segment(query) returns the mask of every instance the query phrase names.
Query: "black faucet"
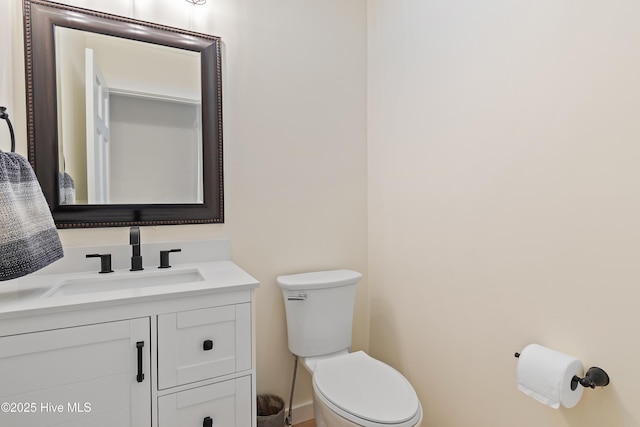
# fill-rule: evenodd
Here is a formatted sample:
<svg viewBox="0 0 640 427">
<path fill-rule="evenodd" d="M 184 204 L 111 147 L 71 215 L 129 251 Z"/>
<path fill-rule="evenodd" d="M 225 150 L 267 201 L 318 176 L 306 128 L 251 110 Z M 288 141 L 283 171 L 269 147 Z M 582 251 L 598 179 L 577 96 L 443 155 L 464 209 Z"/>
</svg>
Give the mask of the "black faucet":
<svg viewBox="0 0 640 427">
<path fill-rule="evenodd" d="M 143 270 L 143 262 L 142 257 L 140 254 L 140 246 L 141 242 L 140 235 L 140 230 L 138 226 L 130 227 L 130 244 L 132 247 L 131 268 L 130 271 L 138 271 Z"/>
</svg>

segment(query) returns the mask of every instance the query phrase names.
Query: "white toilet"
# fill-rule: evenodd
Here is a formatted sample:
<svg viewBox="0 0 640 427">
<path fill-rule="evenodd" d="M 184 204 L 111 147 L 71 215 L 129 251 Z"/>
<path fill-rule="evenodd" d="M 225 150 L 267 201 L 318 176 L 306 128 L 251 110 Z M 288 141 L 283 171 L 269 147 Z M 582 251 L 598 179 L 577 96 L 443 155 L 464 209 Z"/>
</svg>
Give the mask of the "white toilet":
<svg viewBox="0 0 640 427">
<path fill-rule="evenodd" d="M 419 425 L 422 419 L 422 408 L 413 387 L 398 371 L 361 351 L 349 353 L 352 342 L 352 323 L 356 286 L 362 274 L 349 270 L 334 270 L 281 276 L 276 279 L 283 292 L 286 312 L 289 350 L 300 358 L 303 365 L 312 374 L 314 393 L 314 411 L 317 427 L 343 427 L 353 426 L 376 427 L 413 427 Z"/>
</svg>

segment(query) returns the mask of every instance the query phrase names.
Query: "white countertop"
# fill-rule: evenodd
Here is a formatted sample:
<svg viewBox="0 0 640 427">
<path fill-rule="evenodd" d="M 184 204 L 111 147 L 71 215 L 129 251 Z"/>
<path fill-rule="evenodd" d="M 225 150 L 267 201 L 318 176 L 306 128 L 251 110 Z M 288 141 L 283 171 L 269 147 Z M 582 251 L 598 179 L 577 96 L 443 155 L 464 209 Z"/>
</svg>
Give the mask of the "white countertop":
<svg viewBox="0 0 640 427">
<path fill-rule="evenodd" d="M 238 291 L 257 288 L 259 282 L 231 261 L 212 261 L 214 262 L 175 265 L 170 269 L 157 272 L 149 269 L 137 272 L 126 270 L 118 270 L 108 274 L 109 279 L 127 278 L 140 274 L 175 274 L 181 271 L 192 271 L 196 268 L 202 277 L 199 281 L 132 288 L 128 289 L 104 290 L 66 295 L 47 295 L 51 290 L 55 290 L 61 283 L 70 279 L 74 281 L 90 280 L 101 280 L 108 275 L 92 272 L 67 274 L 63 273 L 33 276 L 22 283 L 11 283 L 0 286 L 0 319 L 12 316 L 19 312 L 33 314 L 38 311 L 69 308 L 73 306 L 116 302 L 120 303 L 124 300 L 163 298 L 181 295 L 195 294 L 201 292 L 221 292 Z"/>
<path fill-rule="evenodd" d="M 175 297 L 196 295 L 200 293 L 227 292 L 250 290 L 259 286 L 258 281 L 238 266 L 228 259 L 205 261 L 198 259 L 194 262 L 183 262 L 190 259 L 186 258 L 168 269 L 158 269 L 157 265 L 147 266 L 141 271 L 131 271 L 127 268 L 117 269 L 118 265 L 114 265 L 114 273 L 99 274 L 97 268 L 92 271 L 74 271 L 60 272 L 60 267 L 49 269 L 40 274 L 33 274 L 22 278 L 0 283 L 0 320 L 21 315 L 28 315 L 69 309 L 80 306 L 87 307 L 100 306 L 145 300 L 167 299 Z M 84 258 L 84 254 L 93 252 L 93 248 L 75 248 L 71 251 L 65 250 L 68 264 L 72 265 L 75 257 L 78 261 L 87 262 Z M 138 279 L 143 279 L 146 285 L 129 288 L 121 288 L 120 280 L 134 282 Z M 183 283 L 168 279 L 187 277 L 192 278 Z M 74 292 L 64 292 L 65 286 L 73 287 Z M 176 247 L 189 246 L 189 242 L 183 242 Z M 155 285 L 155 280 L 169 283 Z M 110 284 L 114 284 L 114 289 L 110 289 Z M 95 261 L 89 265 L 96 266 Z"/>
</svg>

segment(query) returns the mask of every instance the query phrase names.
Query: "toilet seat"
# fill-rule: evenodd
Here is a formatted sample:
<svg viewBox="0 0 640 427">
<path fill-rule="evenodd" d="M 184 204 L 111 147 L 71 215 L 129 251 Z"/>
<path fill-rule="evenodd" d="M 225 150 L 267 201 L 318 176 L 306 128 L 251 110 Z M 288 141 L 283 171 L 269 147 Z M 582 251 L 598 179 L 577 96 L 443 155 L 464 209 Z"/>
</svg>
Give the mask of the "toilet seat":
<svg viewBox="0 0 640 427">
<path fill-rule="evenodd" d="M 344 418 L 358 425 L 368 427 L 414 427 L 422 417 L 422 410 L 414 389 L 405 377 L 393 368 L 360 351 L 338 356 L 318 363 L 313 374 L 313 386 L 317 397 L 332 410 Z"/>
</svg>

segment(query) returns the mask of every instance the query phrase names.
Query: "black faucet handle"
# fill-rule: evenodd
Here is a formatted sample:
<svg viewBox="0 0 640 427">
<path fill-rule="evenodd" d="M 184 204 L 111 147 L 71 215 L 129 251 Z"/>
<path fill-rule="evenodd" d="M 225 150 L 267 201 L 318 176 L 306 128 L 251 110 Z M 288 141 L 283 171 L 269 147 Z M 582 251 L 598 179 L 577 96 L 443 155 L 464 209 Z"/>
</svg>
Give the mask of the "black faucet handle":
<svg viewBox="0 0 640 427">
<path fill-rule="evenodd" d="M 171 268 L 171 266 L 169 263 L 169 254 L 173 252 L 181 252 L 181 249 L 172 249 L 168 250 L 164 250 L 160 251 L 160 266 L 157 268 Z"/>
<path fill-rule="evenodd" d="M 86 258 L 98 258 L 98 256 L 101 260 L 101 269 L 99 273 L 112 273 L 113 271 L 111 265 L 111 254 L 88 254 L 87 253 Z"/>
</svg>

